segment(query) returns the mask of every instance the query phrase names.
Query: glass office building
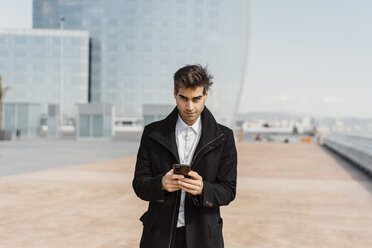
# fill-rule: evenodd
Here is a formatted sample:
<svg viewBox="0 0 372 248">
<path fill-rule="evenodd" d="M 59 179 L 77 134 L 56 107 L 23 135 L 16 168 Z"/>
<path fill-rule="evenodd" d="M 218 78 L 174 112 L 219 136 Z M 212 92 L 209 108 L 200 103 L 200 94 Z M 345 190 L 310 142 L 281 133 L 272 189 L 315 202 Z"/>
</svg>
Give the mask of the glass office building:
<svg viewBox="0 0 372 248">
<path fill-rule="evenodd" d="M 61 110 L 66 120 L 75 116 L 77 111 L 77 103 L 88 103 L 89 51 L 89 39 L 87 31 L 78 31 L 35 29 L 24 30 L 18 29 L 0 29 L 0 73 L 3 79 L 3 85 L 13 88 L 14 94 L 7 94 L 4 99 L 4 129 L 15 131 L 19 129 L 23 135 L 34 135 L 38 133 L 44 119 L 50 130 L 55 130 L 50 135 L 55 136 Z"/>
<path fill-rule="evenodd" d="M 114 104 L 117 117 L 142 117 L 143 105 L 154 105 L 175 104 L 173 97 L 173 75 L 176 70 L 187 64 L 199 63 L 204 66 L 208 65 L 209 70 L 214 76 L 214 83 L 207 104 L 220 122 L 227 124 L 231 124 L 241 93 L 248 48 L 248 30 L 249 0 L 226 1 L 222 0 L 112 0 L 108 1 L 100 0 L 85 1 L 81 0 L 68 0 L 64 1 L 50 0 L 33 0 L 33 28 L 57 28 L 56 24 L 63 16 L 65 29 L 87 30 L 91 39 L 90 78 L 90 91 L 91 101 Z"/>
<path fill-rule="evenodd" d="M 108 138 L 112 137 L 112 125 L 113 115 L 114 110 L 112 106 L 108 104 L 98 103 L 92 103 L 88 104 L 79 104 L 78 110 L 77 127 L 77 138 Z"/>
</svg>

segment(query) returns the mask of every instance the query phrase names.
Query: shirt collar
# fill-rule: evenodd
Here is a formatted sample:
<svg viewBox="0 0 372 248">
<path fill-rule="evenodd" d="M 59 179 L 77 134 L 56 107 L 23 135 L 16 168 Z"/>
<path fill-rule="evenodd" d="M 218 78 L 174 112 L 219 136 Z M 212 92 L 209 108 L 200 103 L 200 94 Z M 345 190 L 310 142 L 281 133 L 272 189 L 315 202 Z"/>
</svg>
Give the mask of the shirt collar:
<svg viewBox="0 0 372 248">
<path fill-rule="evenodd" d="M 178 120 L 177 118 L 176 128 L 180 130 L 181 131 L 183 131 L 189 127 L 191 127 L 193 131 L 197 134 L 199 134 L 201 131 L 201 120 L 200 115 L 198 118 L 196 122 L 191 126 L 187 125 L 182 119 L 178 113 Z"/>
</svg>

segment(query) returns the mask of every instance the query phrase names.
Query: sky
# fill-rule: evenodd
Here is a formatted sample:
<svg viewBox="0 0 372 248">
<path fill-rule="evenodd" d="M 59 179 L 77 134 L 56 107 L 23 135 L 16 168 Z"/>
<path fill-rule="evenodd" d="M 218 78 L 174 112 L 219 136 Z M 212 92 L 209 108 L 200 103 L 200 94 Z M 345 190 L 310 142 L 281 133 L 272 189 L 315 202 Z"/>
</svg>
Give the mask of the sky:
<svg viewBox="0 0 372 248">
<path fill-rule="evenodd" d="M 314 116 L 333 117 L 351 116 L 368 118 L 372 118 L 372 1 L 318 0 L 307 1 L 287 0 L 251 0 L 251 33 L 247 77 L 239 112 L 266 111 L 300 113 Z"/>
<path fill-rule="evenodd" d="M 302 114 L 318 117 L 351 117 L 372 118 L 372 1 L 366 0 L 315 0 L 309 1 L 287 0 L 251 0 L 249 54 L 246 77 L 239 112 L 244 113 L 260 111 L 269 112 L 278 112 Z M 32 0 L 0 0 L 0 28 L 32 28 Z"/>
<path fill-rule="evenodd" d="M 0 28 L 32 28 L 32 0 L 0 0 Z"/>
</svg>

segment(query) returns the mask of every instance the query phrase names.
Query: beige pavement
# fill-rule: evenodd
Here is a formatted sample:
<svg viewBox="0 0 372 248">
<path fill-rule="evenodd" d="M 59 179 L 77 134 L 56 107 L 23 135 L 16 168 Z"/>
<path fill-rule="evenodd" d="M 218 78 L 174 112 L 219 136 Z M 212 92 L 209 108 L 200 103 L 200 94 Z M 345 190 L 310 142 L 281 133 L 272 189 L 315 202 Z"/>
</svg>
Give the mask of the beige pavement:
<svg viewBox="0 0 372 248">
<path fill-rule="evenodd" d="M 238 143 L 239 158 L 237 199 L 227 207 L 223 207 L 225 245 L 229 248 L 254 247 L 278 248 L 283 247 L 333 247 L 338 248 L 349 247 L 368 248 L 372 247 L 372 180 L 321 147 L 313 144 Z M 138 247 L 142 225 L 137 218 L 145 211 L 147 204 L 136 197 L 131 186 L 135 161 L 135 157 L 8 177 L 0 179 L 0 248 L 85 247 L 89 248 L 100 247 Z"/>
</svg>

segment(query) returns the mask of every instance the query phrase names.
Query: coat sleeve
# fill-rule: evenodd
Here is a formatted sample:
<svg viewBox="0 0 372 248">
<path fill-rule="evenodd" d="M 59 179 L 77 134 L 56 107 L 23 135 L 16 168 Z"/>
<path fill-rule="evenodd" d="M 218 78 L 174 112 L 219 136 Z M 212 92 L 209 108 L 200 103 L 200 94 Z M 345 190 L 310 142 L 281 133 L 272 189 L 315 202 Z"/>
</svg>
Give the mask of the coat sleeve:
<svg viewBox="0 0 372 248">
<path fill-rule="evenodd" d="M 152 171 L 151 152 L 150 153 L 151 145 L 151 141 L 149 137 L 149 131 L 147 126 L 142 135 L 140 146 L 138 152 L 134 178 L 132 184 L 134 190 L 137 196 L 143 200 L 148 201 L 157 201 L 162 202 L 166 200 L 169 196 L 169 192 L 162 190 L 162 178 L 165 174 L 160 174 L 154 176 Z"/>
<path fill-rule="evenodd" d="M 216 181 L 212 183 L 204 180 L 203 183 L 203 191 L 201 195 L 193 197 L 194 204 L 198 206 L 211 207 L 215 207 L 219 206 L 228 205 L 235 198 L 236 194 L 237 170 L 237 153 L 233 133 L 231 129 L 226 138 L 225 144 L 222 155 L 216 180 Z"/>
</svg>

